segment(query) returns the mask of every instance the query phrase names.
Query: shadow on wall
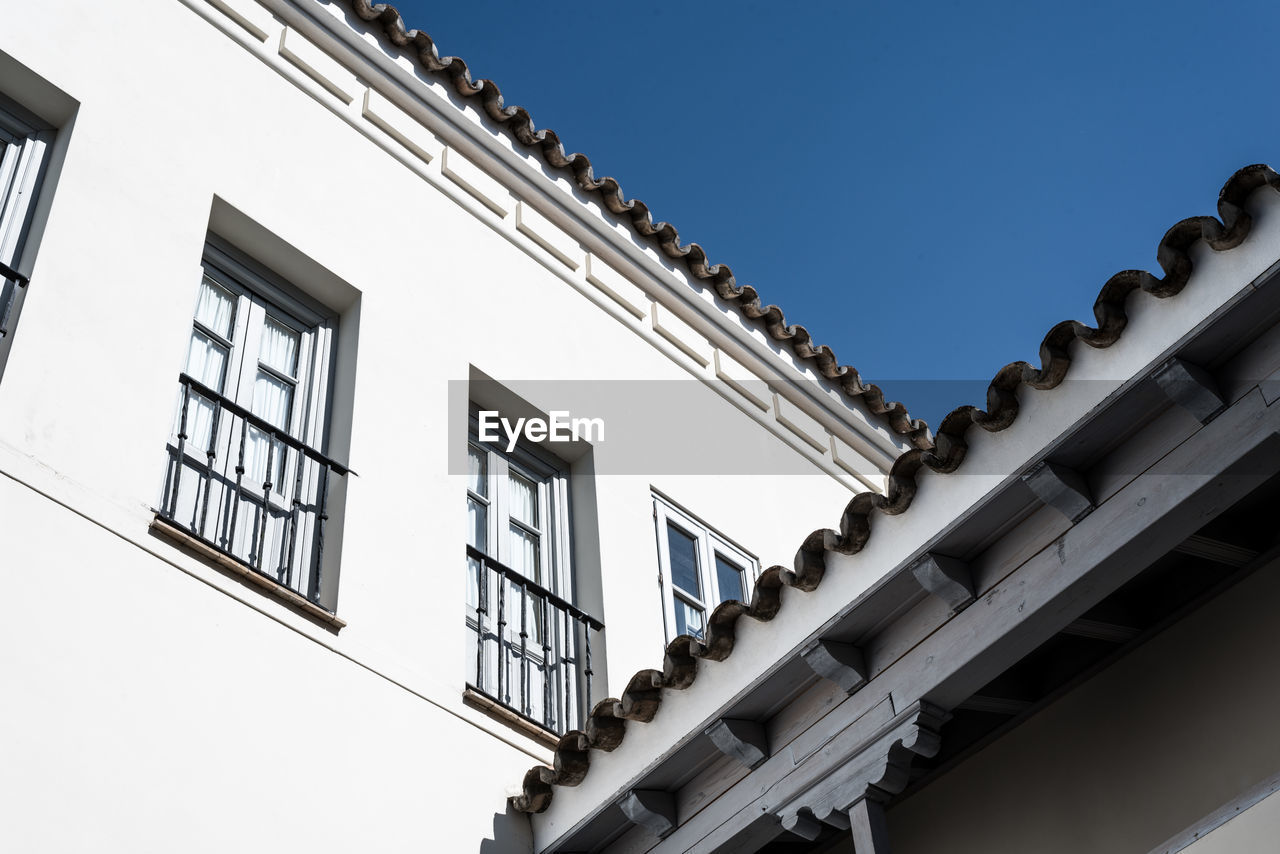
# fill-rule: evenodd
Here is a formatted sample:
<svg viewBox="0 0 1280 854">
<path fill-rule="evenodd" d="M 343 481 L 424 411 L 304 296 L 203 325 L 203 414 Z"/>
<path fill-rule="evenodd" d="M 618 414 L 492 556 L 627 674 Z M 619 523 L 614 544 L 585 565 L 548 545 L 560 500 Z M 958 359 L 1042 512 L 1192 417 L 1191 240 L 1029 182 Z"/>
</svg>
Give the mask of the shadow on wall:
<svg viewBox="0 0 1280 854">
<path fill-rule="evenodd" d="M 492 837 L 481 839 L 478 850 L 479 854 L 530 854 L 533 850 L 532 832 L 528 816 L 513 810 L 508 802 L 505 813 L 494 813 Z M 460 845 L 459 850 L 464 850 Z"/>
</svg>

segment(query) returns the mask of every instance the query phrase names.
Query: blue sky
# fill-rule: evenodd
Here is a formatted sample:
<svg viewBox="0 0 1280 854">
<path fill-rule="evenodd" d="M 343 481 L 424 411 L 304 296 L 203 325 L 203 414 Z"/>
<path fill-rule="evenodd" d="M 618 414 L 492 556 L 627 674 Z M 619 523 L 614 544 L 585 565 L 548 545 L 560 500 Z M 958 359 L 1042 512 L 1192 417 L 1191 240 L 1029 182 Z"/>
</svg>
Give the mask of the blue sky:
<svg viewBox="0 0 1280 854">
<path fill-rule="evenodd" d="M 1068 317 L 1092 321 L 1092 300 L 1110 274 L 1129 267 L 1156 270 L 1155 248 L 1164 231 L 1182 217 L 1213 212 L 1221 185 L 1241 165 L 1273 161 L 1280 136 L 1274 49 L 1280 7 L 1262 3 L 926 3 L 922 4 L 703 2 L 685 4 L 472 2 L 449 4 L 413 0 L 396 4 L 410 25 L 430 32 L 442 53 L 462 56 L 476 76 L 496 80 L 509 104 L 519 104 L 622 186 L 733 272 L 870 379 L 934 424 L 954 405 L 982 402 L 981 389 L 999 366 L 1017 359 L 1037 360 L 1038 341 L 1053 323 Z"/>
</svg>

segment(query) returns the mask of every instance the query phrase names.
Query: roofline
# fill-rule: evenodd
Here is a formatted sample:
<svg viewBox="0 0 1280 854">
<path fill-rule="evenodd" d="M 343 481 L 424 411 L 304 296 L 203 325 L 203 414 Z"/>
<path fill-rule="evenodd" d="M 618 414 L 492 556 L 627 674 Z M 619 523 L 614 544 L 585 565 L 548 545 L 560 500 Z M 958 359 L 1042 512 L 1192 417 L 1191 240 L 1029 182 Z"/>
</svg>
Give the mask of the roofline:
<svg viewBox="0 0 1280 854">
<path fill-rule="evenodd" d="M 711 286 L 718 296 L 749 320 L 758 321 L 770 338 L 789 347 L 798 359 L 811 365 L 815 371 L 884 422 L 897 435 L 917 449 L 928 450 L 934 446 L 927 423 L 911 417 L 903 403 L 887 401 L 878 385 L 864 382 L 855 368 L 841 364 L 830 346 L 815 344 L 806 327 L 788 323 L 780 307 L 763 303 L 753 286 L 738 285 L 728 265 L 710 263 L 703 248 L 697 243 L 681 244 L 678 230 L 668 222 L 654 222 L 648 205 L 640 199 L 627 199 L 617 181 L 611 177 L 595 178 L 590 158 L 581 153 L 567 153 L 557 134 L 551 129 L 536 129 L 529 112 L 521 106 L 506 106 L 499 85 L 488 79 L 473 80 L 466 62 L 459 57 L 439 55 L 432 37 L 421 30 L 409 29 L 395 6 L 361 0 L 344 0 L 361 20 L 377 24 L 393 45 L 413 54 L 423 68 L 448 82 L 457 95 L 472 102 L 491 120 L 524 146 L 535 149 L 549 167 L 569 172 L 580 191 L 597 196 L 605 209 L 629 222 L 635 232 L 669 259 L 683 263 L 692 277 Z"/>
<path fill-rule="evenodd" d="M 1127 324 L 1126 299 L 1137 290 L 1161 300 L 1179 294 L 1187 284 L 1194 266 L 1191 250 L 1201 240 L 1218 253 L 1238 247 L 1252 231 L 1253 217 L 1243 206 L 1253 192 L 1266 185 L 1280 192 L 1280 176 L 1266 165 L 1252 165 L 1236 171 L 1219 192 L 1218 217 L 1202 216 L 1183 219 L 1166 232 L 1157 249 L 1157 260 L 1165 275 L 1161 279 L 1146 271 L 1126 270 L 1113 275 L 1103 286 L 1093 306 L 1097 328 L 1067 320 L 1052 327 L 1040 345 L 1041 367 L 1020 361 L 1004 366 L 989 383 L 986 410 L 970 405 L 956 408 L 943 419 L 933 450 L 913 448 L 902 453 L 892 466 L 886 495 L 868 492 L 855 496 L 843 511 L 839 530 L 819 529 L 810 534 L 797 551 L 792 570 L 777 565 L 761 573 L 750 603 L 724 602 L 711 613 L 703 642 L 684 634 L 667 645 L 662 670 L 641 670 L 632 677 L 618 699 L 603 699 L 592 709 L 584 730 L 565 734 L 554 752 L 554 767 L 538 766 L 525 773 L 522 793 L 510 799 L 514 809 L 539 814 L 551 804 L 554 786 L 577 786 L 587 777 L 590 750 L 613 751 L 623 742 L 628 721 L 650 722 L 660 709 L 663 689 L 687 690 L 697 678 L 699 659 L 723 661 L 733 653 L 737 620 L 744 615 L 765 623 L 775 618 L 781 609 L 783 586 L 810 593 L 824 580 L 828 552 L 848 557 L 863 550 L 871 536 L 871 519 L 874 514 L 899 515 L 908 510 L 917 492 L 916 475 L 924 469 L 940 474 L 952 474 L 962 466 L 969 445 L 965 435 L 975 424 L 988 434 L 1007 430 L 1019 414 L 1018 389 L 1023 385 L 1039 390 L 1052 390 L 1064 382 L 1072 361 L 1069 346 L 1077 340 L 1095 349 L 1109 348 L 1119 340 Z"/>
</svg>

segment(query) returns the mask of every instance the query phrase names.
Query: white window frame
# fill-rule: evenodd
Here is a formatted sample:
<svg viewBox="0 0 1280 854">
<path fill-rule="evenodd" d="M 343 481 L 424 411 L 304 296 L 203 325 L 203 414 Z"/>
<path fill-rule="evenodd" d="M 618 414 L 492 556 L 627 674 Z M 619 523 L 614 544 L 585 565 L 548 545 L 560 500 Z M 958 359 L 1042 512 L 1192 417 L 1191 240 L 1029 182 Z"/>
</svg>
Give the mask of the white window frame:
<svg viewBox="0 0 1280 854">
<path fill-rule="evenodd" d="M 737 543 L 699 519 L 666 497 L 653 491 L 653 507 L 659 566 L 659 584 L 662 597 L 665 635 L 669 643 L 676 635 L 675 602 L 677 598 L 701 611 L 704 629 L 711 613 L 722 601 L 715 561 L 718 554 L 742 569 L 743 601 L 750 601 L 760 570 L 760 562 L 754 555 Z M 668 526 L 673 526 L 696 541 L 699 581 L 703 595 L 701 599 L 677 587 L 672 581 Z"/>
</svg>

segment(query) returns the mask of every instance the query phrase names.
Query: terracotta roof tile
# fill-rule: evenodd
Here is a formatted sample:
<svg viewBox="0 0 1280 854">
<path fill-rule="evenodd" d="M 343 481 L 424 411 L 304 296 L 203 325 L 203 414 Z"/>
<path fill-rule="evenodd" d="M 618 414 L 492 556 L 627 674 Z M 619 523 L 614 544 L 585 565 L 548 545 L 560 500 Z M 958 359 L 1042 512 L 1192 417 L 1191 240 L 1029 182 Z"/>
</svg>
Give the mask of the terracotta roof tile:
<svg viewBox="0 0 1280 854">
<path fill-rule="evenodd" d="M 654 222 L 648 206 L 640 199 L 627 199 L 617 181 L 611 177 L 595 178 L 590 159 L 582 153 L 567 153 L 555 131 L 536 128 L 526 108 L 506 105 L 498 85 L 488 79 L 472 80 L 466 61 L 454 56 L 439 57 L 433 38 L 423 31 L 408 29 L 395 6 L 371 3 L 366 0 L 346 0 L 354 12 L 365 21 L 376 22 L 394 45 L 414 54 L 425 69 L 445 79 L 459 96 L 476 102 L 482 112 L 524 145 L 535 149 L 550 166 L 570 172 L 579 189 L 596 195 L 607 210 L 628 220 L 639 235 L 651 242 L 669 258 L 683 262 L 692 276 L 713 286 L 717 294 L 749 319 L 759 322 L 770 337 L 789 346 L 799 359 L 811 363 L 816 371 L 863 405 L 916 448 L 932 447 L 927 423 L 911 417 L 903 404 L 886 400 L 879 386 L 864 382 L 853 366 L 841 365 L 831 347 L 815 344 L 805 326 L 788 324 L 779 306 L 763 303 L 754 287 L 738 285 L 728 265 L 711 263 L 698 243 L 681 244 L 678 230 L 668 222 Z"/>
<path fill-rule="evenodd" d="M 923 468 L 946 475 L 959 469 L 967 451 L 966 433 L 974 426 L 993 433 L 1011 426 L 1019 411 L 1017 391 L 1023 385 L 1042 390 L 1053 389 L 1063 381 L 1071 364 L 1070 345 L 1078 341 L 1093 348 L 1107 348 L 1119 339 L 1127 323 L 1126 299 L 1137 290 L 1161 300 L 1178 294 L 1186 285 L 1192 270 L 1191 246 L 1200 239 L 1217 252 L 1237 247 L 1250 233 L 1253 218 L 1242 206 L 1253 191 L 1265 185 L 1280 191 L 1280 176 L 1266 165 L 1253 165 L 1237 171 L 1222 188 L 1218 204 L 1219 219 L 1206 216 L 1184 219 L 1167 231 L 1156 250 L 1163 277 L 1132 269 L 1115 274 L 1104 284 L 1094 304 L 1096 328 L 1077 321 L 1064 321 L 1049 329 L 1040 347 L 1041 367 L 1018 361 L 1001 368 L 988 386 L 986 409 L 962 405 L 943 418 L 933 449 L 912 448 L 901 454 L 891 468 L 886 495 L 868 491 L 852 498 L 841 515 L 839 531 L 821 528 L 807 537 L 796 554 L 792 569 L 774 565 L 760 576 L 750 604 L 733 601 L 720 604 L 711 614 L 703 642 L 684 635 L 668 643 L 662 671 L 644 670 L 634 675 L 619 698 L 604 699 L 592 709 L 584 731 L 566 733 L 556 750 L 554 767 L 537 766 L 525 774 L 522 794 L 511 799 L 514 809 L 534 814 L 548 808 L 555 785 L 579 785 L 586 777 L 590 750 L 611 751 L 623 741 L 628 721 L 649 722 L 659 711 L 663 690 L 685 690 L 696 681 L 698 659 L 722 661 L 732 653 L 740 616 L 768 622 L 779 612 L 782 586 L 808 592 L 816 589 L 824 578 L 826 553 L 854 554 L 862 550 L 871 535 L 871 517 L 876 513 L 895 515 L 908 510 L 916 492 L 916 474 Z"/>
</svg>

